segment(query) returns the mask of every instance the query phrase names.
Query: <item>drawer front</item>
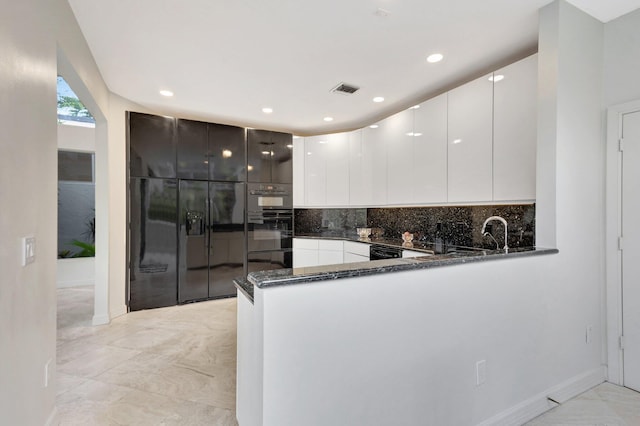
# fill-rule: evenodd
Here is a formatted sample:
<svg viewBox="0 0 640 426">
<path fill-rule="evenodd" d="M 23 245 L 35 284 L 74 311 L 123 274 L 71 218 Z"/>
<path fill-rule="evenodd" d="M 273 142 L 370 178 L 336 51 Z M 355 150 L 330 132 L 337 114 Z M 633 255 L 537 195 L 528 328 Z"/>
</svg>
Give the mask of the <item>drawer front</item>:
<svg viewBox="0 0 640 426">
<path fill-rule="evenodd" d="M 320 240 L 316 239 L 294 238 L 293 241 L 293 248 L 296 249 L 305 249 L 316 250 L 320 247 L 318 245 L 319 241 Z"/>
<path fill-rule="evenodd" d="M 344 241 L 344 251 L 350 253 L 357 254 L 355 255 L 366 256 L 369 260 L 369 244 L 349 241 Z"/>
<path fill-rule="evenodd" d="M 343 241 L 339 240 L 320 240 L 319 243 L 319 250 L 336 251 L 343 251 Z"/>
</svg>

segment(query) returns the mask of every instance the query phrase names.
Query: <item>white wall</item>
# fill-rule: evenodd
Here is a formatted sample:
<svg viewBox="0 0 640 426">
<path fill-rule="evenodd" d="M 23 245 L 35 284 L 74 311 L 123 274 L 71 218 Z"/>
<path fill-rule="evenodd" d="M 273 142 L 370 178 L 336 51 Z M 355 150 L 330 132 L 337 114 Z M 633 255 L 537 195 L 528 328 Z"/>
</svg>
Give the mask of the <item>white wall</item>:
<svg viewBox="0 0 640 426">
<path fill-rule="evenodd" d="M 95 152 L 95 128 L 91 127 L 68 125 L 59 125 L 57 127 L 57 137 L 58 149 L 62 150 L 84 152 Z"/>
<path fill-rule="evenodd" d="M 57 288 L 62 288 L 94 285 L 95 281 L 95 258 L 91 257 L 84 257 L 80 258 L 74 258 L 58 259 L 57 264 L 57 273 L 56 278 Z"/>
<path fill-rule="evenodd" d="M 632 12 L 605 24 L 604 41 L 604 106 L 610 106 L 640 99 L 640 79 L 639 75 L 640 65 L 640 8 Z"/>
<path fill-rule="evenodd" d="M 94 114 L 103 119 L 108 93 L 67 2 L 63 0 L 48 1 L 26 0 L 4 4 L 0 19 L 0 48 L 3 58 L 0 68 L 0 120 L 3 130 L 0 146 L 0 200 L 3 210 L 0 220 L 0 272 L 0 410 L 0 424 L 42 425 L 55 420 L 56 283 L 56 212 L 57 152 L 56 96 L 57 52 L 63 50 L 98 103 L 85 102 Z M 25 267 L 21 266 L 20 255 L 21 238 L 28 235 L 36 236 L 36 262 Z M 52 368 L 51 381 L 48 387 L 44 388 L 44 366 L 50 359 Z M 76 89 L 77 85 L 66 79 Z"/>
</svg>

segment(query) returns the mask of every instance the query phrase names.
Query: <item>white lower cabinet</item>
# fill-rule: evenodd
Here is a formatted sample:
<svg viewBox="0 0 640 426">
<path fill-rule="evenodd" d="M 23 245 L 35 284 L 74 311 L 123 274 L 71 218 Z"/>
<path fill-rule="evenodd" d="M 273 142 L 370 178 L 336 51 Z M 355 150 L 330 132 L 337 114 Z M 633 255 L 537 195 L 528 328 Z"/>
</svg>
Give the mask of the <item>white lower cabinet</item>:
<svg viewBox="0 0 640 426">
<path fill-rule="evenodd" d="M 320 240 L 319 244 L 318 265 L 343 264 L 343 241 L 339 240 Z"/>
<path fill-rule="evenodd" d="M 325 240 L 317 238 L 293 238 L 293 267 L 296 268 L 318 266 L 369 261 L 369 244 L 349 241 L 337 240 Z"/>
<path fill-rule="evenodd" d="M 319 264 L 318 249 L 318 239 L 293 238 L 293 267 L 296 268 L 317 266 Z"/>
<path fill-rule="evenodd" d="M 427 253 L 410 250 L 403 250 L 402 253 L 402 258 L 409 258 L 426 256 L 428 255 Z"/>
<path fill-rule="evenodd" d="M 346 263 L 364 262 L 370 260 L 369 255 L 369 244 L 365 243 L 361 243 L 350 241 L 344 241 L 344 254 L 343 259 L 345 264 Z"/>
</svg>

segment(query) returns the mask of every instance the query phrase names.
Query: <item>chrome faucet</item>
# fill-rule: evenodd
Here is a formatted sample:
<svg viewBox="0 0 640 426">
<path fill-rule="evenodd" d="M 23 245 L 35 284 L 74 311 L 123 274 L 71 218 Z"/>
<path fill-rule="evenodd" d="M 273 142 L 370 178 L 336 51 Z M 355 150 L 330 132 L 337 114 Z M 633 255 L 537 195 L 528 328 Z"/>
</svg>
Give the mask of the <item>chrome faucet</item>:
<svg viewBox="0 0 640 426">
<path fill-rule="evenodd" d="M 492 235 L 488 232 L 486 232 L 486 227 L 488 223 L 489 222 L 493 220 L 498 220 L 502 222 L 504 226 L 504 250 L 508 250 L 507 239 L 508 235 L 507 230 L 507 223 L 505 219 L 499 216 L 492 216 L 488 218 L 487 218 L 484 223 L 481 231 L 483 236 L 490 236 L 495 240 Z M 498 245 L 497 242 L 496 245 Z"/>
</svg>

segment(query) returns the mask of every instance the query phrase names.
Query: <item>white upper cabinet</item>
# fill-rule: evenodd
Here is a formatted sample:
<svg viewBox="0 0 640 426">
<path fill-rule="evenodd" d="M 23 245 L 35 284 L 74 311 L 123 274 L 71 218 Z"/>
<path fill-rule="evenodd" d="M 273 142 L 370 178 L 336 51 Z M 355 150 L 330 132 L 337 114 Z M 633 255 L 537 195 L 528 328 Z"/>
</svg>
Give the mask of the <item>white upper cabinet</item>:
<svg viewBox="0 0 640 426">
<path fill-rule="evenodd" d="M 337 133 L 305 138 L 304 173 L 304 192 L 305 206 L 347 206 L 349 201 L 349 160 L 348 133 Z"/>
<path fill-rule="evenodd" d="M 335 133 L 337 134 L 326 135 L 325 153 L 326 169 L 326 205 L 331 206 L 347 206 L 349 203 L 349 133 Z"/>
<path fill-rule="evenodd" d="M 363 149 L 363 128 L 355 131 L 348 133 L 349 174 L 349 206 L 366 206 L 371 204 L 372 196 L 372 189 L 371 182 L 372 170 L 370 158 L 365 157 L 366 154 Z"/>
<path fill-rule="evenodd" d="M 494 72 L 494 154 L 493 158 L 494 178 L 494 200 L 498 201 L 521 200 L 535 200 L 536 160 L 537 128 L 537 55 L 534 55 Z"/>
<path fill-rule="evenodd" d="M 413 190 L 411 202 L 418 205 L 423 204 L 443 203 L 447 202 L 447 94 L 445 93 L 414 107 L 414 138 L 413 157 L 411 170 L 412 174 L 411 183 Z"/>
<path fill-rule="evenodd" d="M 387 147 L 385 133 L 381 130 L 385 120 L 379 123 L 377 128 L 365 127 L 362 131 L 362 145 L 363 167 L 368 168 L 366 175 L 369 179 L 367 195 L 368 200 L 365 204 L 369 206 L 381 206 L 387 204 Z"/>
<path fill-rule="evenodd" d="M 378 130 L 380 135 L 384 139 L 387 150 L 387 205 L 395 205 L 408 204 L 412 201 L 414 166 L 414 109 L 409 109 L 396 114 L 380 122 Z"/>
<path fill-rule="evenodd" d="M 493 200 L 492 186 L 493 160 L 492 148 L 493 84 L 489 74 L 452 90 L 448 93 L 448 202 L 480 202 Z"/>
<path fill-rule="evenodd" d="M 305 150 L 304 175 L 305 193 L 305 206 L 326 206 L 326 161 L 325 163 L 327 135 L 306 137 L 304 142 Z"/>
<path fill-rule="evenodd" d="M 304 138 L 293 138 L 293 145 L 293 203 L 294 207 L 305 206 L 305 201 L 304 197 L 305 191 L 305 169 L 304 165 L 305 161 L 305 153 Z"/>
</svg>

